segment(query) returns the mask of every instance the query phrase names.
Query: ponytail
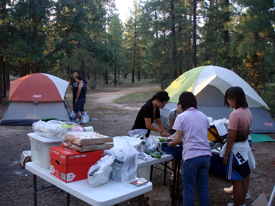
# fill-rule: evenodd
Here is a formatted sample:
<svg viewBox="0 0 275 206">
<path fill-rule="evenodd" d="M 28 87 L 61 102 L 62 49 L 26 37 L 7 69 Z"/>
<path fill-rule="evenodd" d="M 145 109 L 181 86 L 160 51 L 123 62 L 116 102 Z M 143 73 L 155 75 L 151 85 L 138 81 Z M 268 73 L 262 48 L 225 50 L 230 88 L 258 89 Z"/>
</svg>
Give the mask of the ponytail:
<svg viewBox="0 0 275 206">
<path fill-rule="evenodd" d="M 153 97 L 146 101 L 146 103 L 150 102 L 156 99 L 156 95 L 153 96 Z"/>
<path fill-rule="evenodd" d="M 161 92 L 157 92 L 151 99 L 149 99 L 146 103 L 156 100 L 160 100 L 158 101 L 163 102 L 169 101 L 170 98 L 167 92 L 165 91 L 159 91 Z"/>
</svg>

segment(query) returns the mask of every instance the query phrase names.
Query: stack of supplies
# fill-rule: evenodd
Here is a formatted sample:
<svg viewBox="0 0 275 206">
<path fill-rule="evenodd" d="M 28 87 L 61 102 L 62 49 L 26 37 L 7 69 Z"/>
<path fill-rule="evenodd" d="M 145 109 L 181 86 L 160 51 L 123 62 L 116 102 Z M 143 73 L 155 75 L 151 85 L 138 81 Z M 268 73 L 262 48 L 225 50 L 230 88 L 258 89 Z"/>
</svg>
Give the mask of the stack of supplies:
<svg viewBox="0 0 275 206">
<path fill-rule="evenodd" d="M 67 133 L 66 133 L 64 137 L 65 137 L 66 141 L 63 142 L 63 147 L 79 152 L 96 151 L 109 149 L 113 147 L 113 138 L 94 132 L 69 132 Z"/>
</svg>

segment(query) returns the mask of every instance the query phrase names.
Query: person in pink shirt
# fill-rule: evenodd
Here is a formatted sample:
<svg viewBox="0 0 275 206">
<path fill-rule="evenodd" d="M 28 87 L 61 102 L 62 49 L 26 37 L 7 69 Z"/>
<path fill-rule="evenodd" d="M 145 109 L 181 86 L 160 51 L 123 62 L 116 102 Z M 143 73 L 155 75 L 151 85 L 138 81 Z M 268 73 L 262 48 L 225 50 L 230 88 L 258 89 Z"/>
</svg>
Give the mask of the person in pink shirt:
<svg viewBox="0 0 275 206">
<path fill-rule="evenodd" d="M 220 155 L 223 159 L 223 163 L 227 165 L 227 169 L 226 178 L 232 181 L 233 185 L 233 193 L 234 203 L 229 203 L 228 206 L 245 206 L 245 197 L 248 191 L 249 176 L 252 168 L 253 170 L 255 166 L 255 161 L 248 142 L 248 135 L 250 134 L 250 130 L 252 122 L 252 116 L 251 112 L 248 108 L 248 104 L 246 100 L 245 94 L 242 88 L 238 87 L 230 87 L 225 93 L 225 105 L 235 109 L 230 115 L 229 120 L 228 135 L 226 144 L 224 145 Z"/>
<path fill-rule="evenodd" d="M 179 102 L 182 108 L 183 112 L 177 116 L 174 124 L 173 129 L 176 130 L 176 135 L 172 142 L 168 143 L 170 147 L 174 147 L 178 144 L 183 143 L 182 158 L 183 159 L 182 166 L 182 179 L 184 188 L 183 191 L 183 206 L 194 206 L 194 200 L 195 184 L 197 187 L 198 197 L 200 206 L 210 206 L 210 201 L 208 185 L 208 175 L 210 164 L 210 160 L 212 155 L 208 141 L 208 137 L 207 132 L 210 125 L 208 119 L 205 114 L 197 110 L 197 102 L 195 96 L 190 92 L 183 92 L 179 98 Z"/>
</svg>

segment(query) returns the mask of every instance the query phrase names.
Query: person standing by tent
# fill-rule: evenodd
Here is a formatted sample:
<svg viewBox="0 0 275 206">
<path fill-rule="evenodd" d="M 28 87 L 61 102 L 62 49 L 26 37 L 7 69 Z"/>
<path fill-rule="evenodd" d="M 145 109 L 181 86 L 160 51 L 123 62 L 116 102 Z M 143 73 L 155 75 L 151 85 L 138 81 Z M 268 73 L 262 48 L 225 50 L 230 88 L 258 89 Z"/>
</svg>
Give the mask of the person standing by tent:
<svg viewBox="0 0 275 206">
<path fill-rule="evenodd" d="M 86 85 L 80 76 L 77 76 L 76 81 L 78 84 L 78 90 L 76 96 L 74 108 L 75 116 L 76 114 L 75 122 L 78 122 L 79 114 L 79 110 L 83 116 L 85 114 L 84 105 L 86 101 L 87 86 Z"/>
<path fill-rule="evenodd" d="M 172 129 L 176 118 L 178 115 L 179 114 L 183 112 L 181 107 L 179 103 L 177 104 L 177 108 L 171 109 L 169 112 L 168 117 L 169 119 L 167 120 L 169 120 L 166 126 L 166 129 L 172 136 L 175 132 L 176 131 Z"/>
<path fill-rule="evenodd" d="M 248 141 L 248 135 L 250 134 L 250 130 L 252 122 L 252 115 L 249 109 L 243 89 L 239 87 L 231 87 L 226 91 L 224 103 L 226 106 L 230 106 L 235 110 L 230 114 L 229 121 L 228 134 L 227 141 L 220 153 L 220 156 L 223 157 L 223 161 L 224 165 L 227 165 L 227 169 L 226 178 L 232 181 L 233 185 L 233 198 L 234 203 L 229 203 L 228 206 L 245 206 L 245 197 L 248 191 L 248 184 L 250 176 L 251 170 L 255 168 L 255 160 L 250 148 Z"/>
<path fill-rule="evenodd" d="M 168 138 L 170 139 L 174 139 L 176 135 L 175 130 L 172 129 L 175 121 L 176 117 L 183 112 L 182 108 L 179 102 L 177 105 L 177 108 L 170 110 L 169 115 L 168 113 L 169 121 L 169 133 L 173 134 Z M 170 161 L 170 167 L 172 168 L 171 173 L 171 180 L 174 180 L 174 172 L 176 168 L 175 165 L 175 161 L 177 160 L 174 160 Z M 176 156 L 180 157 L 182 152 L 183 151 L 177 150 L 173 151 L 171 151 L 172 153 L 170 154 L 173 154 L 173 152 L 177 152 L 179 154 Z M 181 162 L 181 158 L 180 161 L 180 169 L 182 165 Z M 181 149 L 183 148 L 181 147 L 180 147 Z"/>
<path fill-rule="evenodd" d="M 146 136 L 147 138 L 149 135 L 151 130 L 153 131 L 160 132 L 160 135 L 164 137 L 168 137 L 169 135 L 166 131 L 160 117 L 160 112 L 159 108 L 163 108 L 165 105 L 169 100 L 170 99 L 167 92 L 165 91 L 161 91 L 156 93 L 153 97 L 146 102 L 146 104 L 142 106 L 137 115 L 136 119 L 132 128 L 132 130 L 137 129 L 148 129 Z M 154 119 L 159 127 L 154 126 L 153 123 Z"/>
<path fill-rule="evenodd" d="M 179 102 L 182 108 L 183 112 L 177 116 L 173 127 L 176 131 L 176 135 L 174 139 L 169 143 L 169 147 L 175 148 L 177 144 L 183 142 L 182 159 L 183 159 L 182 166 L 182 180 L 184 188 L 183 191 L 183 206 L 194 206 L 194 199 L 195 185 L 197 186 L 198 196 L 200 206 L 210 206 L 210 201 L 208 185 L 208 172 L 209 172 L 211 156 L 212 156 L 208 140 L 207 132 L 209 127 L 209 123 L 208 119 L 205 114 L 197 110 L 197 102 L 196 98 L 192 92 L 183 92 L 179 98 Z"/>
<path fill-rule="evenodd" d="M 73 70 L 72 75 L 73 73 L 73 77 L 69 79 L 69 81 L 71 86 L 71 90 L 73 93 L 73 110 L 74 108 L 76 98 L 76 96 L 78 89 L 78 84 L 76 80 L 78 78 L 76 77 L 80 75 L 79 74 L 78 70 Z M 87 83 L 87 81 L 86 80 L 82 78 L 82 80 L 86 85 Z"/>
<path fill-rule="evenodd" d="M 225 187 L 224 190 L 225 193 L 232 194 L 233 192 L 233 185 L 229 186 L 231 187 Z M 250 178 L 246 178 L 248 187 L 248 191 L 245 197 L 245 200 L 249 200 L 251 196 L 250 197 L 249 188 L 249 184 Z M 252 140 L 251 135 L 252 134 L 248 135 L 248 142 L 250 146 L 251 149 L 252 147 Z M 233 200 L 233 195 L 231 197 Z"/>
</svg>

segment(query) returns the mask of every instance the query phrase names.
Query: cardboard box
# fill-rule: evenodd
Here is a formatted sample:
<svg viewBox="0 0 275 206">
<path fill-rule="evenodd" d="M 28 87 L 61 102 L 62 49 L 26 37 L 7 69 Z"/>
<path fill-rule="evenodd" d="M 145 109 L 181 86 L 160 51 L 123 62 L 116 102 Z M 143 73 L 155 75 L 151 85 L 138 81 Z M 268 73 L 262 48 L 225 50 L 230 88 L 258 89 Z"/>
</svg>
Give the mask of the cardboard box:
<svg viewBox="0 0 275 206">
<path fill-rule="evenodd" d="M 251 205 L 254 206 L 267 206 L 268 204 L 267 198 L 266 197 L 264 193 L 262 193 L 254 202 L 253 201 Z"/>
<path fill-rule="evenodd" d="M 104 151 L 103 150 L 91 152 L 86 152 L 82 153 L 70 150 L 62 147 L 63 146 L 60 146 L 56 147 L 51 147 L 50 153 L 51 161 L 51 166 L 50 173 L 54 175 L 65 182 L 72 182 L 87 179 L 87 175 L 89 168 L 97 162 L 104 155 Z"/>
</svg>

